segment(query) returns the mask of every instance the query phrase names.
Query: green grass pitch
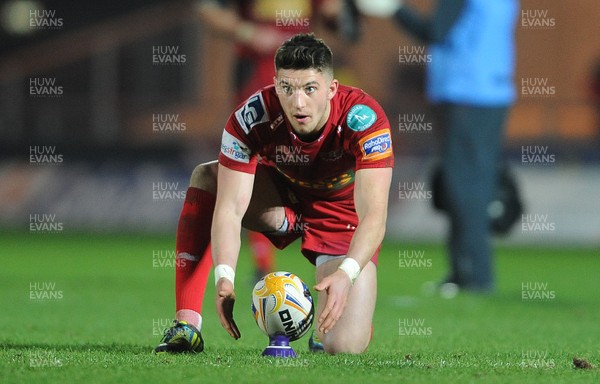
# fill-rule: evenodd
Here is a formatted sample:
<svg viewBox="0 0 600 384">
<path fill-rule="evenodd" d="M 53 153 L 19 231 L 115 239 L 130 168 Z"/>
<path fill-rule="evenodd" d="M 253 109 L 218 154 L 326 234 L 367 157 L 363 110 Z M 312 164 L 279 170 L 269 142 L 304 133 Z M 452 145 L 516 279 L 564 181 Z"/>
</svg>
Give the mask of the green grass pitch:
<svg viewBox="0 0 600 384">
<path fill-rule="evenodd" d="M 174 313 L 173 236 L 4 233 L 0 235 L 1 266 L 0 271 L 0 370 L 2 383 L 119 383 L 185 382 L 296 383 L 425 383 L 468 382 L 499 383 L 600 382 L 600 251 L 596 249 L 538 249 L 499 247 L 497 253 L 498 292 L 490 297 L 462 293 L 453 300 L 422 294 L 422 283 L 441 278 L 446 268 L 443 246 L 434 244 L 385 244 L 380 257 L 378 299 L 374 322 L 375 332 L 369 351 L 361 356 L 348 355 L 326 356 L 307 353 L 307 337 L 292 344 L 299 358 L 285 360 L 264 358 L 259 355 L 268 342 L 254 322 L 250 308 L 250 294 L 254 279 L 247 249 L 241 254 L 236 283 L 237 300 L 235 314 L 243 337 L 233 341 L 219 325 L 214 308 L 214 285 L 211 278 L 205 304 L 203 333 L 206 344 L 205 352 L 197 355 L 155 355 L 151 352 Z M 291 271 L 301 276 L 310 287 L 314 284 L 313 267 L 300 256 L 297 243 L 278 255 L 278 269 Z M 593 365 L 591 369 L 575 369 L 573 363 L 575 356 Z"/>
</svg>

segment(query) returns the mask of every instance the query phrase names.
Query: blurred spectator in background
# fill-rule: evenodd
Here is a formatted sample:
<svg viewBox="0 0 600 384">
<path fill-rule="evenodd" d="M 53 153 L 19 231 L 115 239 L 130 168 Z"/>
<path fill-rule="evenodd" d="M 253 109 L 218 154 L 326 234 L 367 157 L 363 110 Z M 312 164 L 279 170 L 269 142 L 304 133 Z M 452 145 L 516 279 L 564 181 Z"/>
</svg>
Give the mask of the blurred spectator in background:
<svg viewBox="0 0 600 384">
<path fill-rule="evenodd" d="M 237 61 L 235 67 L 236 102 L 241 102 L 257 89 L 273 83 L 274 72 L 273 65 L 273 54 L 283 41 L 298 33 L 311 31 L 315 22 L 322 22 L 331 28 L 337 28 L 338 18 L 346 7 L 344 0 L 249 0 L 245 1 L 237 0 L 198 0 L 197 7 L 201 20 L 212 29 L 234 40 L 236 44 L 236 53 Z"/>
<path fill-rule="evenodd" d="M 509 108 L 515 102 L 516 92 L 513 80 L 515 65 L 514 31 L 519 9 L 517 0 L 438 0 L 430 15 L 421 15 L 401 0 L 374 3 L 384 3 L 396 22 L 428 46 L 430 61 L 427 65 L 426 91 L 429 102 L 435 105 L 440 131 L 442 191 L 450 221 L 448 245 L 450 272 L 439 288 L 443 295 L 452 296 L 460 289 L 485 293 L 493 291 L 495 285 L 488 208 L 495 190 L 504 128 Z M 368 1 L 357 1 L 360 10 Z"/>
<path fill-rule="evenodd" d="M 196 8 L 203 23 L 213 30 L 235 41 L 236 60 L 234 67 L 235 104 L 242 102 L 258 89 L 272 84 L 275 75 L 273 61 L 275 51 L 284 41 L 298 33 L 313 31 L 314 23 L 321 23 L 328 28 L 336 31 L 346 40 L 355 40 L 357 35 L 356 12 L 350 1 L 339 0 L 198 0 Z M 261 277 L 274 269 L 275 249 L 264 235 L 254 232 L 249 232 L 250 247 L 257 270 L 256 275 Z"/>
</svg>

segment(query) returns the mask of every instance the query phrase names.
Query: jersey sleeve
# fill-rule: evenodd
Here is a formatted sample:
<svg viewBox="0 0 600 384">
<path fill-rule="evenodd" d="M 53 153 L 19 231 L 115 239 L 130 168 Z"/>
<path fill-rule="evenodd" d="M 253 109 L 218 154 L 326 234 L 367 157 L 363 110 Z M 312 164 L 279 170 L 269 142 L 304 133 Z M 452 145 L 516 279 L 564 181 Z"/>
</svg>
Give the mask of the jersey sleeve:
<svg viewBox="0 0 600 384">
<path fill-rule="evenodd" d="M 253 174 L 255 173 L 258 160 L 257 155 L 258 146 L 257 133 L 258 126 L 269 122 L 269 116 L 262 92 L 258 92 L 243 103 L 232 113 L 227 122 L 222 136 L 220 153 L 218 158 L 220 164 L 230 169 Z"/>
<path fill-rule="evenodd" d="M 364 93 L 362 97 L 359 98 L 350 105 L 344 121 L 346 128 L 350 131 L 349 150 L 354 154 L 356 161 L 355 166 L 356 170 L 367 168 L 382 168 L 393 167 L 394 163 L 394 156 L 392 142 L 392 135 L 389 121 L 383 109 L 376 101 Z"/>
</svg>

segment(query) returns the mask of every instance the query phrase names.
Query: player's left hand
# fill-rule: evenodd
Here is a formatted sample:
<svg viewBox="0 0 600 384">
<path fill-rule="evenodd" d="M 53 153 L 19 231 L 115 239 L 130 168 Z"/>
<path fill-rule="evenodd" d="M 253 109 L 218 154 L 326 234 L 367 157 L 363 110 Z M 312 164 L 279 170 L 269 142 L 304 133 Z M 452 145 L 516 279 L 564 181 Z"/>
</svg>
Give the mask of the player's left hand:
<svg viewBox="0 0 600 384">
<path fill-rule="evenodd" d="M 346 306 L 349 293 L 352 286 L 352 283 L 348 275 L 342 270 L 337 270 L 337 271 L 322 279 L 320 283 L 314 286 L 315 291 L 327 291 L 327 301 L 324 309 L 321 313 L 318 320 L 318 325 L 319 331 L 326 333 L 333 328 L 341 316 Z"/>
<path fill-rule="evenodd" d="M 216 308 L 221 324 L 230 335 L 235 339 L 240 339 L 241 334 L 233 318 L 233 311 L 235 300 L 235 294 L 232 283 L 228 280 L 222 277 L 217 283 L 216 288 L 217 295 L 216 300 Z"/>
</svg>

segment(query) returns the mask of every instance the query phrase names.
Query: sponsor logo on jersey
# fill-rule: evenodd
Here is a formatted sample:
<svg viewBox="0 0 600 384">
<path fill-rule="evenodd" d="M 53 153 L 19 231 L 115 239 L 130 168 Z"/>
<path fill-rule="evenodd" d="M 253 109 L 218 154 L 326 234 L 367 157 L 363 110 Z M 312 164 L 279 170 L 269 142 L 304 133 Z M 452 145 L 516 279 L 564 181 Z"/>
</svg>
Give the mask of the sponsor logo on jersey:
<svg viewBox="0 0 600 384">
<path fill-rule="evenodd" d="M 275 169 L 292 184 L 304 188 L 323 191 L 330 190 L 339 190 L 353 183 L 355 178 L 355 174 L 354 170 L 349 170 L 340 174 L 341 175 L 326 178 L 316 181 L 301 180 L 289 175 L 277 166 Z"/>
<path fill-rule="evenodd" d="M 340 147 L 332 151 L 319 153 L 319 157 L 320 156 L 322 160 L 329 162 L 337 161 L 338 160 L 342 157 L 344 153 L 344 149 Z"/>
<path fill-rule="evenodd" d="M 235 116 L 240 126 L 244 131 L 248 135 L 254 126 L 269 121 L 269 117 L 267 113 L 262 93 L 257 93 L 249 98 L 245 104 L 237 110 L 235 112 Z"/>
<path fill-rule="evenodd" d="M 377 118 L 376 113 L 369 107 L 363 104 L 357 104 L 352 107 L 347 115 L 346 122 L 348 126 L 351 130 L 359 132 L 367 129 L 372 126 L 375 122 Z"/>
<path fill-rule="evenodd" d="M 270 125 L 271 130 L 274 130 L 278 128 L 284 121 L 284 119 L 283 114 L 279 114 L 276 119 L 272 121 Z"/>
<path fill-rule="evenodd" d="M 363 160 L 378 160 L 392 155 L 391 134 L 389 127 L 385 129 L 379 130 L 364 137 L 359 142 L 360 147 L 363 154 Z"/>
<path fill-rule="evenodd" d="M 251 151 L 246 145 L 229 133 L 224 130 L 222 136 L 221 151 L 224 155 L 233 160 L 244 163 L 249 163 L 250 159 L 250 155 Z"/>
</svg>

